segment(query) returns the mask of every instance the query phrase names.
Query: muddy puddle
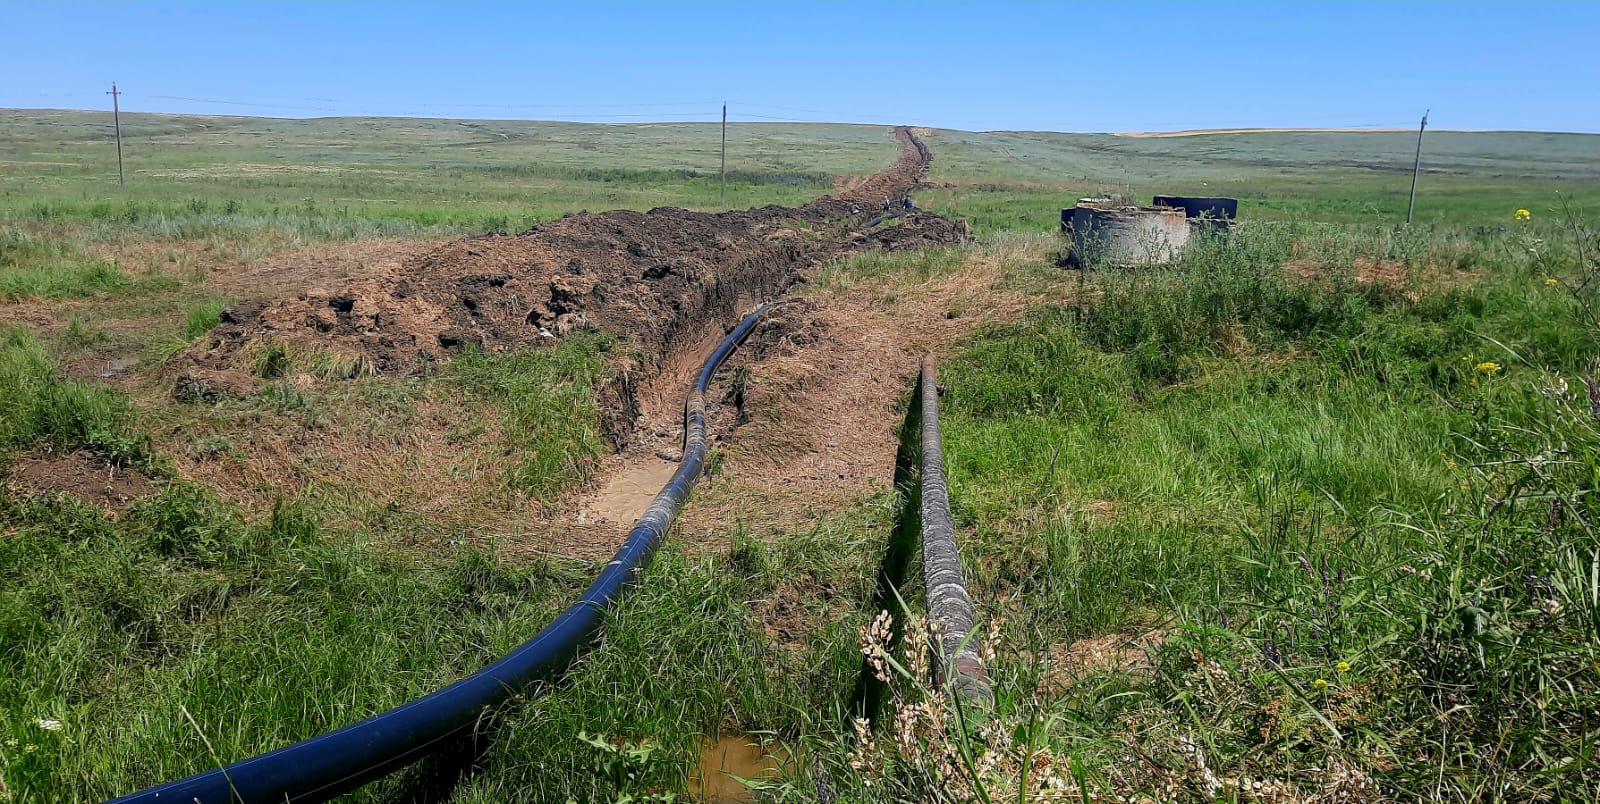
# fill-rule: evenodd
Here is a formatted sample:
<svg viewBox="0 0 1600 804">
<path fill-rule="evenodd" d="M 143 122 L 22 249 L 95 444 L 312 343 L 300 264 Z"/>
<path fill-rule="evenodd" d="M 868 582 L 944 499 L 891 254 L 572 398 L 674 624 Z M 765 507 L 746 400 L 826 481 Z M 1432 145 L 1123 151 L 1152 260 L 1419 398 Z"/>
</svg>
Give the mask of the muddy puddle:
<svg viewBox="0 0 1600 804">
<path fill-rule="evenodd" d="M 99 372 L 99 377 L 108 379 L 124 373 L 136 365 L 138 361 L 138 355 L 132 356 L 117 356 L 104 361 Z"/>
<path fill-rule="evenodd" d="M 651 502 L 673 476 L 679 464 L 655 458 L 648 458 L 628 464 L 610 478 L 594 495 L 582 505 L 582 519 L 586 521 L 602 520 L 630 526 L 648 507 Z"/>
<path fill-rule="evenodd" d="M 691 799 L 699 804 L 744 804 L 755 800 L 755 792 L 739 779 L 755 782 L 769 781 L 777 777 L 787 758 L 787 749 L 776 745 L 763 749 L 756 738 L 747 734 L 729 732 L 704 742 L 699 763 L 690 775 L 688 789 Z"/>
</svg>

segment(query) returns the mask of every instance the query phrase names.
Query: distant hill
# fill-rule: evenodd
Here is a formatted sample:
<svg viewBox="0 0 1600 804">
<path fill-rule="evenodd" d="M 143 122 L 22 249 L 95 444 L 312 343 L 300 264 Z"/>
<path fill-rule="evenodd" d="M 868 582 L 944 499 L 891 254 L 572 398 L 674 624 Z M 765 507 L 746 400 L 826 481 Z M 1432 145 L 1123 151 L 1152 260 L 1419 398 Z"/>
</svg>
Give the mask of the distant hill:
<svg viewBox="0 0 1600 804">
<path fill-rule="evenodd" d="M 670 205 L 707 209 L 802 203 L 832 189 L 847 177 L 871 174 L 894 162 L 899 152 L 888 126 L 783 122 L 730 124 L 726 196 L 718 179 L 720 128 L 717 122 L 605 123 L 358 117 L 296 119 L 135 113 L 122 114 L 128 185 L 118 188 L 111 116 L 105 111 L 0 109 L 0 214 L 107 215 L 132 203 L 163 212 L 211 204 L 265 215 L 329 204 L 360 219 L 404 219 L 427 227 L 515 226 L 573 211 Z M 1245 199 L 1252 217 L 1393 221 L 1406 210 L 1416 131 L 1247 129 L 1128 134 L 922 129 L 934 156 L 926 203 L 992 228 L 1048 229 L 1063 207 L 1084 193 L 1115 189 L 1140 197 L 1155 193 L 1226 195 Z M 1600 207 L 1600 134 L 1493 131 L 1428 131 L 1424 144 L 1419 219 L 1494 224 L 1521 206 L 1546 214 L 1565 202 Z"/>
<path fill-rule="evenodd" d="M 1363 130 L 1265 129 L 1209 132 L 1202 131 L 1149 134 L 1080 134 L 1045 132 L 938 132 L 938 139 L 971 153 L 986 155 L 972 162 L 970 170 L 992 175 L 1021 177 L 1041 173 L 1137 182 L 1157 178 L 1189 178 L 1218 171 L 1256 173 L 1283 168 L 1350 168 L 1362 170 L 1410 172 L 1416 143 L 1416 130 Z M 1429 131 L 1424 138 L 1423 159 L 1425 171 L 1483 178 L 1514 178 L 1600 180 L 1600 134 L 1494 131 L 1477 132 Z"/>
<path fill-rule="evenodd" d="M 1309 129 L 1261 128 L 1151 132 L 1090 133 L 932 130 L 933 142 L 945 146 L 939 169 L 952 176 L 1047 180 L 1064 176 L 1090 180 L 1127 181 L 1195 175 L 1221 169 L 1341 167 L 1383 171 L 1410 171 L 1415 129 Z M 265 146 L 302 150 L 333 147 L 348 153 L 365 150 L 470 149 L 505 152 L 560 151 L 562 139 L 584 139 L 573 148 L 621 168 L 712 168 L 716 162 L 705 156 L 717 123 L 597 123 L 373 117 L 281 118 L 123 113 L 124 136 L 160 145 L 249 150 Z M 1600 134 L 1439 130 L 1426 133 L 1423 159 L 1427 171 L 1493 177 L 1600 179 Z M 802 167 L 829 172 L 871 172 L 894 153 L 883 126 L 813 123 L 735 123 L 733 131 L 758 133 L 762 168 Z M 103 111 L 0 109 L 0 152 L 14 157 L 41 145 L 57 149 L 106 141 L 111 135 L 110 115 Z M 778 145 L 792 146 L 792 154 L 781 154 Z M 1144 169 L 1130 163 L 1149 160 Z"/>
</svg>

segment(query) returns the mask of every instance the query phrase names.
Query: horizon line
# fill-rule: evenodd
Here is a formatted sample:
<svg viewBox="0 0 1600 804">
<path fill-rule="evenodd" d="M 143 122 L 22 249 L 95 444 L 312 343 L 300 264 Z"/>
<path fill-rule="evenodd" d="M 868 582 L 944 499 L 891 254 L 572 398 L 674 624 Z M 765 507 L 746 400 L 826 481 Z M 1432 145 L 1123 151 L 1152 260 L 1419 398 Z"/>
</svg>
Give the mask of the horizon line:
<svg viewBox="0 0 1600 804">
<path fill-rule="evenodd" d="M 768 125 L 821 125 L 892 126 L 901 125 L 970 133 L 1029 133 L 1088 134 L 1135 138 L 1170 138 L 1215 135 L 1273 133 L 1405 133 L 1417 131 L 1416 127 L 1239 126 L 1166 130 L 1072 131 L 1032 128 L 1002 129 L 969 129 L 945 126 L 926 126 L 912 122 L 906 123 L 780 119 L 730 120 L 730 123 Z M 347 119 L 437 120 L 444 121 L 545 123 L 566 123 L 578 125 L 640 126 L 645 125 L 718 125 L 720 120 L 638 120 L 489 117 L 462 117 L 445 115 L 395 114 L 338 114 L 305 116 L 149 111 L 128 111 L 129 115 L 286 121 L 321 121 Z M 1500 128 L 1428 128 L 1428 132 L 1473 134 L 1516 133 L 1600 136 L 1600 131 Z M 0 107 L 0 113 L 36 112 L 107 113 L 111 109 L 55 107 Z M 608 115 L 594 115 L 604 119 Z"/>
</svg>

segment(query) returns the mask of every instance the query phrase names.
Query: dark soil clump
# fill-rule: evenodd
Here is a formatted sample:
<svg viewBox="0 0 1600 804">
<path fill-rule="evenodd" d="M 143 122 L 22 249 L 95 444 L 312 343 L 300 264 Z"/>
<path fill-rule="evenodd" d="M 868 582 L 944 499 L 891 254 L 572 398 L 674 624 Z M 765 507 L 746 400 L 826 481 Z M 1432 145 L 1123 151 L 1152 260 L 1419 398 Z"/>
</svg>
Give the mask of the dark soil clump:
<svg viewBox="0 0 1600 804">
<path fill-rule="evenodd" d="M 23 458 L 16 461 L 5 479 L 5 484 L 9 489 L 26 494 L 49 494 L 62 493 L 75 496 L 90 504 L 109 511 L 118 511 L 137 501 L 156 494 L 156 488 L 145 476 L 129 468 L 114 466 L 95 454 L 83 450 L 63 455 Z"/>
</svg>

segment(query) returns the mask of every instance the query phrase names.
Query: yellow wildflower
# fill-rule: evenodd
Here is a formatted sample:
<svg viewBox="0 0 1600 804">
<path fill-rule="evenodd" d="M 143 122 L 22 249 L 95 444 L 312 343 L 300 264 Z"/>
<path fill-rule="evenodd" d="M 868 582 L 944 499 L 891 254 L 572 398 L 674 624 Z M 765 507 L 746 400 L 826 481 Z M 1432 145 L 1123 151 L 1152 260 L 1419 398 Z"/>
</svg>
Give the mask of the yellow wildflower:
<svg viewBox="0 0 1600 804">
<path fill-rule="evenodd" d="M 1474 366 L 1477 372 L 1492 376 L 1503 368 L 1500 364 L 1492 361 L 1484 361 Z"/>
<path fill-rule="evenodd" d="M 1531 219 L 1531 212 L 1524 208 L 1520 208 L 1514 211 L 1514 220 L 1521 221 L 1526 221 Z"/>
<path fill-rule="evenodd" d="M 1336 670 L 1340 673 L 1346 673 L 1351 670 L 1351 666 L 1349 662 L 1345 661 L 1339 661 L 1336 665 Z"/>
<path fill-rule="evenodd" d="M 1555 278 L 1551 277 L 1547 277 L 1544 281 L 1546 285 L 1556 285 L 1560 282 Z"/>
<path fill-rule="evenodd" d="M 1315 690 L 1320 691 L 1325 690 L 1329 685 L 1329 683 L 1326 679 L 1318 678 L 1314 680 L 1312 685 Z"/>
</svg>

